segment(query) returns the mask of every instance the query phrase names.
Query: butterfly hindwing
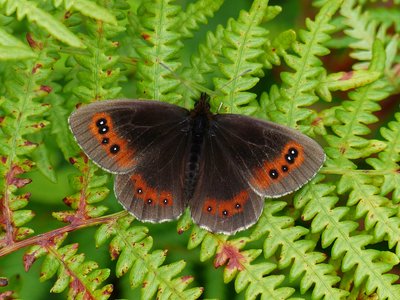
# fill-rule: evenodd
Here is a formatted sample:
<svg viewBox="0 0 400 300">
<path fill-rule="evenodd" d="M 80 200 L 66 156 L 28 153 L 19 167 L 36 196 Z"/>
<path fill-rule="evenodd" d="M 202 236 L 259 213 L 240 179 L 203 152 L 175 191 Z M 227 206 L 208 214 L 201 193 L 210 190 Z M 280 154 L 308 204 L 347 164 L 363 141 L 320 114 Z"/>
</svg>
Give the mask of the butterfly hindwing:
<svg viewBox="0 0 400 300">
<path fill-rule="evenodd" d="M 115 182 L 115 193 L 120 203 L 130 212 L 141 221 L 160 222 L 175 219 L 181 215 L 187 203 L 184 198 L 183 188 L 184 180 L 184 167 L 188 144 L 187 140 L 188 136 L 184 131 L 177 130 L 176 132 L 168 134 L 168 138 L 160 140 L 150 148 L 144 157 L 136 167 L 133 173 L 123 174 L 117 175 Z"/>
<path fill-rule="evenodd" d="M 69 119 L 69 123 L 72 131 L 79 145 L 92 160 L 101 167 L 113 173 L 127 173 L 133 170 L 150 149 L 158 140 L 167 138 L 167 132 L 179 131 L 184 124 L 182 124 L 187 117 L 189 112 L 185 109 L 174 105 L 156 101 L 134 100 L 113 100 L 111 101 L 103 101 L 94 103 L 81 107 L 72 114 Z"/>
<path fill-rule="evenodd" d="M 199 176 L 195 191 L 189 205 L 194 222 L 210 231 L 219 233 L 232 234 L 240 230 L 247 228 L 256 222 L 261 214 L 263 207 L 263 197 L 255 193 L 240 173 L 234 162 L 227 157 L 225 152 L 226 148 L 222 141 L 219 140 L 217 136 L 211 134 L 206 136 L 199 167 Z"/>
</svg>

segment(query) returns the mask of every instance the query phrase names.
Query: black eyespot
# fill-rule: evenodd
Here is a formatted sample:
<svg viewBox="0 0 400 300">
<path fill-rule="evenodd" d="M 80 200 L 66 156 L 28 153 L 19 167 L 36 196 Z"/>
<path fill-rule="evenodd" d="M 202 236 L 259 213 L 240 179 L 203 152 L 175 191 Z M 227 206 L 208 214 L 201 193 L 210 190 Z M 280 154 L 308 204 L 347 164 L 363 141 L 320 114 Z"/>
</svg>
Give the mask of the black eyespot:
<svg viewBox="0 0 400 300">
<path fill-rule="evenodd" d="M 101 118 L 96 121 L 96 125 L 97 127 L 101 127 L 105 125 L 107 122 L 107 120 L 103 118 Z"/>
<path fill-rule="evenodd" d="M 108 144 L 109 143 L 109 139 L 107 138 L 103 138 L 102 140 L 102 144 Z"/>
<path fill-rule="evenodd" d="M 211 212 L 212 211 L 212 207 L 210 206 L 208 206 L 207 209 L 208 212 Z"/>
<path fill-rule="evenodd" d="M 110 148 L 110 152 L 113 154 L 117 154 L 115 153 L 119 152 L 120 148 L 117 144 L 112 145 Z"/>
<path fill-rule="evenodd" d="M 235 206 L 236 209 L 240 209 L 241 207 L 242 206 L 238 203 L 236 203 Z"/>
<path fill-rule="evenodd" d="M 138 194 L 142 194 L 143 192 L 141 188 L 138 188 L 137 191 Z"/>
<path fill-rule="evenodd" d="M 150 204 L 154 201 L 153 200 L 149 198 L 148 200 L 147 198 L 147 203 Z"/>
<path fill-rule="evenodd" d="M 109 131 L 109 127 L 105 125 L 106 126 L 99 127 L 98 133 L 100 134 L 104 134 L 108 132 Z"/>
<path fill-rule="evenodd" d="M 288 154 L 296 158 L 298 156 L 298 152 L 297 149 L 296 149 L 292 147 L 292 149 L 291 147 L 288 151 Z"/>
<path fill-rule="evenodd" d="M 226 210 L 225 210 L 222 212 L 224 216 L 227 216 L 228 215 L 228 211 Z"/>
<path fill-rule="evenodd" d="M 284 164 L 281 168 L 281 169 L 283 172 L 287 172 L 288 171 L 288 167 L 285 165 Z"/>
<path fill-rule="evenodd" d="M 289 164 L 293 164 L 295 160 L 296 159 L 292 156 L 288 154 L 286 156 L 285 154 L 285 159 Z"/>
<path fill-rule="evenodd" d="M 273 179 L 275 179 L 279 177 L 279 174 L 277 170 L 275 169 L 271 169 L 269 172 L 269 176 Z"/>
<path fill-rule="evenodd" d="M 163 203 L 166 204 L 168 204 L 168 199 L 163 199 Z"/>
</svg>

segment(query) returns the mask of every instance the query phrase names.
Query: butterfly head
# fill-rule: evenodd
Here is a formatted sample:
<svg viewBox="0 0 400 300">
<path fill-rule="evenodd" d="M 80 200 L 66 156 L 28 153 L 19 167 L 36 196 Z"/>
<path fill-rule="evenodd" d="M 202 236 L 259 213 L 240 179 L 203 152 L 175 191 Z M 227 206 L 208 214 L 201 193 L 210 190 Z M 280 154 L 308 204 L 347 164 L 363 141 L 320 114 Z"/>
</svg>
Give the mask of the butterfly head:
<svg viewBox="0 0 400 300">
<path fill-rule="evenodd" d="M 194 108 L 191 112 L 192 114 L 197 115 L 207 115 L 205 116 L 211 115 L 210 110 L 210 98 L 208 94 L 203 92 L 204 93 L 201 93 L 200 99 L 197 101 Z"/>
</svg>

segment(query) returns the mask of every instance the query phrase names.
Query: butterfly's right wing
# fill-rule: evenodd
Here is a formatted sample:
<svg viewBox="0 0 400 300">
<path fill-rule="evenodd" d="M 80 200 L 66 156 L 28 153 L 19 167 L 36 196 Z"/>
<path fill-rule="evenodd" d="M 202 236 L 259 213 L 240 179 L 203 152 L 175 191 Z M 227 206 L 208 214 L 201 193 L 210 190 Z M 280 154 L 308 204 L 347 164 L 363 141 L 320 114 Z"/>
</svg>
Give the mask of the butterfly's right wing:
<svg viewBox="0 0 400 300">
<path fill-rule="evenodd" d="M 132 173 L 116 175 L 115 184 L 115 193 L 120 203 L 137 218 L 142 221 L 159 222 L 176 219 L 181 215 L 187 204 L 183 191 L 185 162 L 188 151 L 188 134 L 184 131 L 176 131 L 170 132 L 165 128 L 167 136 L 157 142 L 157 146 L 149 148 Z"/>
<path fill-rule="evenodd" d="M 170 134 L 184 130 L 187 126 L 188 111 L 181 107 L 157 101 L 135 100 L 108 100 L 94 103 L 80 107 L 69 118 L 70 127 L 78 143 L 90 159 L 103 168 L 112 173 L 123 174 L 133 170 L 152 148 L 157 147 L 169 139 Z"/>
<path fill-rule="evenodd" d="M 79 144 L 88 156 L 96 163 L 106 170 L 117 174 L 114 186 L 116 197 L 123 207 L 139 219 L 143 221 L 159 222 L 174 219 L 181 215 L 186 206 L 186 202 L 183 196 L 183 187 L 184 163 L 188 145 L 189 113 L 186 109 L 173 105 L 156 101 L 132 100 L 113 100 L 99 102 L 82 107 L 72 114 L 69 120 L 71 128 Z M 114 154 L 112 150 L 114 144 L 120 148 Z"/>
</svg>

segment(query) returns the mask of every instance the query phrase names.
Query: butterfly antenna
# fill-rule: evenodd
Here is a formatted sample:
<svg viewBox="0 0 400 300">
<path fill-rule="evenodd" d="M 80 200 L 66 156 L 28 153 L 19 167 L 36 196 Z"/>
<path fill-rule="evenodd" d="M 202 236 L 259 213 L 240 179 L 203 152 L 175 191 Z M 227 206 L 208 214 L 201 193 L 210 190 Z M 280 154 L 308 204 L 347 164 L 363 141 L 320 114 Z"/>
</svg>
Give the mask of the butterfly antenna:
<svg viewBox="0 0 400 300">
<path fill-rule="evenodd" d="M 210 95 L 210 94 L 214 94 L 215 92 L 197 83 L 183 78 L 168 66 L 161 61 L 159 61 L 159 64 L 167 70 L 168 70 L 173 77 L 178 80 L 194 95 L 196 95 L 196 91 L 201 92 L 199 93 L 205 92 Z M 194 90 L 193 88 L 194 86 Z"/>
<path fill-rule="evenodd" d="M 252 71 L 252 69 L 247 69 L 238 75 L 228 81 L 216 91 L 211 94 L 215 94 L 213 95 L 218 96 L 222 97 L 225 95 L 222 91 L 224 88 L 230 84 L 235 80 L 239 78 Z M 222 110 L 223 105 L 222 101 L 221 101 L 218 108 L 217 112 L 220 112 L 221 108 Z"/>
<path fill-rule="evenodd" d="M 223 96 L 224 94 L 222 92 L 223 89 L 237 79 L 243 76 L 252 71 L 252 69 L 248 69 L 244 71 L 238 75 L 231 79 L 227 82 L 214 93 L 220 93 L 220 96 Z"/>
</svg>

